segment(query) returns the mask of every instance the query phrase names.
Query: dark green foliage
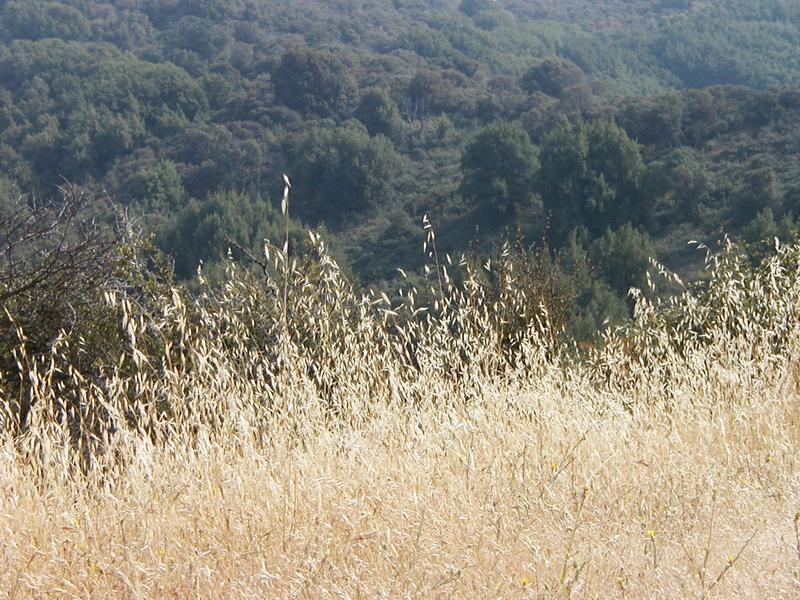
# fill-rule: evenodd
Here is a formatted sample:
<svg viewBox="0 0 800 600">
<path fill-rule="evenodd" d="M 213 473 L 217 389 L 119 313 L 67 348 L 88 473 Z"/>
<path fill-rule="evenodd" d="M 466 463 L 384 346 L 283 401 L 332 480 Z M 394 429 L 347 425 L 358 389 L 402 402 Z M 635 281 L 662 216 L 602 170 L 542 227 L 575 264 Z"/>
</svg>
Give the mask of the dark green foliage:
<svg viewBox="0 0 800 600">
<path fill-rule="evenodd" d="M 631 122 L 627 132 L 641 144 L 667 149 L 680 145 L 683 140 L 683 129 L 684 113 L 686 109 L 686 101 L 684 95 L 675 93 L 663 96 L 653 101 L 648 101 L 645 107 L 638 107 L 629 106 L 627 110 L 631 112 L 637 111 L 639 113 L 629 118 Z"/>
<path fill-rule="evenodd" d="M 620 324 L 630 317 L 630 311 L 624 297 L 610 287 L 608 282 L 598 276 L 597 267 L 591 260 L 581 231 L 574 230 L 558 254 L 562 268 L 571 278 L 574 300 L 574 312 L 568 322 L 567 332 L 577 340 L 595 340 L 606 326 Z"/>
<path fill-rule="evenodd" d="M 180 57 L 180 50 L 196 53 L 204 61 L 212 59 L 225 49 L 232 41 L 232 37 L 226 30 L 216 27 L 212 21 L 194 16 L 183 16 L 166 31 L 168 45 L 176 57 Z"/>
<path fill-rule="evenodd" d="M 274 75 L 276 97 L 287 106 L 306 115 L 332 116 L 339 115 L 351 102 L 355 94 L 354 85 L 347 72 L 344 64 L 335 56 L 306 49 L 290 51 L 283 55 Z"/>
<path fill-rule="evenodd" d="M 774 246 L 774 240 L 778 239 L 784 242 L 793 242 L 797 240 L 798 233 L 798 229 L 796 224 L 790 215 L 785 215 L 777 220 L 772 209 L 767 207 L 754 216 L 750 223 L 744 227 L 742 235 L 745 241 L 755 244 L 764 243 Z"/>
<path fill-rule="evenodd" d="M 698 153 L 687 147 L 666 154 L 663 158 L 650 163 L 645 177 L 644 196 L 652 199 L 654 219 L 657 223 L 668 223 L 682 220 L 695 221 L 700 217 L 705 207 L 710 206 L 713 200 L 712 195 L 714 191 L 711 174 L 699 159 Z"/>
<path fill-rule="evenodd" d="M 586 77 L 583 71 L 577 65 L 566 59 L 555 57 L 547 57 L 540 63 L 528 71 L 521 79 L 521 86 L 530 93 L 540 92 L 552 97 L 559 97 L 569 88 L 585 83 Z"/>
<path fill-rule="evenodd" d="M 610 286 L 614 291 L 623 296 L 627 295 L 629 288 L 646 288 L 645 275 L 649 267 L 649 259 L 654 256 L 654 250 L 647 235 L 640 232 L 628 223 L 615 230 L 609 229 L 599 238 L 592 243 L 589 250 L 589 258 L 592 264 L 596 265 L 601 276 Z"/>
<path fill-rule="evenodd" d="M 11 102 L 21 104 L 22 110 L 13 116 L 14 126 L 3 133 L 5 141 L 14 145 L 33 167 L 34 181 L 23 181 L 24 185 L 57 183 L 60 176 L 79 182 L 102 177 L 113 162 L 143 143 L 150 134 L 163 134 L 166 122 L 171 121 L 170 127 L 184 126 L 206 110 L 206 100 L 198 85 L 184 72 L 172 65 L 158 65 L 132 60 L 105 46 L 86 46 L 54 40 L 44 40 L 39 42 L 16 42 L 7 48 L 0 48 L 0 73 Z"/>
<path fill-rule="evenodd" d="M 65 3 L 41 0 L 12 0 L 5 3 L 0 14 L 0 33 L 5 40 L 18 39 L 26 39 L 37 40 L 47 38 L 59 38 L 65 40 L 90 40 L 92 36 L 91 28 L 89 22 L 79 10 Z"/>
<path fill-rule="evenodd" d="M 798 42 L 797 14 L 795 10 L 793 23 L 787 22 L 779 12 L 779 3 L 767 3 L 775 6 L 777 14 L 767 15 L 761 14 L 743 15 L 744 19 L 737 21 L 720 19 L 722 10 L 698 11 L 684 19 L 675 20 L 664 27 L 654 45 L 654 53 L 663 64 L 677 75 L 689 87 L 699 87 L 717 84 L 734 84 L 764 87 L 781 82 L 787 70 L 791 72 L 800 64 L 800 59 L 794 51 Z"/>
<path fill-rule="evenodd" d="M 571 336 L 580 341 L 598 341 L 601 333 L 611 327 L 617 326 L 629 320 L 631 315 L 628 303 L 602 279 L 590 279 L 588 287 L 584 288 L 578 296 L 578 302 L 580 309 L 571 321 L 568 331 Z"/>
<path fill-rule="evenodd" d="M 438 72 L 425 69 L 418 71 L 409 82 L 407 89 L 407 93 L 410 103 L 408 116 L 413 120 L 419 120 L 424 121 L 427 117 L 440 111 L 450 102 L 450 88 Z"/>
<path fill-rule="evenodd" d="M 565 123 L 559 126 L 544 140 L 540 156 L 541 166 L 538 177 L 538 187 L 543 199 L 545 210 L 551 215 L 553 237 L 562 241 L 568 231 L 579 225 L 585 227 L 592 236 L 598 236 L 608 227 L 616 228 L 629 221 L 639 224 L 646 223 L 650 207 L 641 194 L 641 179 L 644 167 L 639 148 L 623 130 L 610 121 L 599 121 L 595 123 L 572 125 Z"/>
<path fill-rule="evenodd" d="M 137 172 L 126 184 L 126 190 L 132 201 L 137 203 L 143 208 L 149 212 L 168 214 L 180 209 L 185 199 L 186 194 L 181 177 L 174 162 L 166 160 L 158 163 L 154 166 Z"/>
<path fill-rule="evenodd" d="M 340 128 L 316 127 L 289 137 L 286 143 L 288 164 L 286 171 L 295 183 L 292 194 L 295 210 L 303 217 L 310 220 L 324 219 L 339 227 L 344 226 L 345 219 L 391 204 L 394 181 L 400 172 L 402 160 L 389 140 L 383 136 L 371 137 L 357 122 Z"/>
<path fill-rule="evenodd" d="M 474 17 L 479 13 L 485 11 L 491 11 L 494 7 L 496 3 L 492 0 L 462 0 L 459 6 L 459 10 L 468 16 Z"/>
<path fill-rule="evenodd" d="M 775 172 L 770 168 L 762 168 L 749 173 L 746 177 L 738 193 L 737 201 L 734 208 L 735 214 L 734 218 L 741 222 L 746 222 L 752 219 L 759 213 L 767 209 L 772 212 L 779 207 L 780 195 Z"/>
<path fill-rule="evenodd" d="M 193 276 L 201 262 L 212 264 L 223 262 L 229 251 L 239 254 L 234 242 L 256 257 L 263 257 L 264 241 L 269 240 L 280 248 L 283 244 L 285 224 L 279 213 L 269 202 L 233 192 L 213 193 L 204 201 L 192 201 L 181 210 L 159 235 L 156 242 L 174 255 L 176 276 L 187 279 Z M 302 232 L 296 224 L 291 223 L 291 233 L 295 243 Z"/>
<path fill-rule="evenodd" d="M 489 205 L 500 211 L 506 211 L 514 206 L 533 202 L 535 189 L 534 182 L 537 166 L 536 150 L 524 130 L 509 123 L 499 122 L 484 129 L 469 143 L 462 158 L 461 165 L 463 176 L 460 192 L 469 200 L 480 205 Z"/>
<path fill-rule="evenodd" d="M 370 135 L 383 135 L 389 137 L 396 133 L 400 125 L 400 114 L 396 104 L 389 94 L 387 90 L 379 88 L 367 89 L 362 95 L 354 115 L 367 129 Z"/>
</svg>

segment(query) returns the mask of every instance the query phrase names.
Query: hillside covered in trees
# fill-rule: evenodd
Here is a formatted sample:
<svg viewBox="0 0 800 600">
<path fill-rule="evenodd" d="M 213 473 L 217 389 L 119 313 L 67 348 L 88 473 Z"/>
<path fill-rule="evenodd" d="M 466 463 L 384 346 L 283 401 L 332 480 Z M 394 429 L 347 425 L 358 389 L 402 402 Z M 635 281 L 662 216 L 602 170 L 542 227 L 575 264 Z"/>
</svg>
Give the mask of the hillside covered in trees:
<svg viewBox="0 0 800 600">
<path fill-rule="evenodd" d="M 800 4 L 786 0 L 729 0 L 713 3 L 696 0 L 497 0 L 291 0 L 8 0 L 0 3 L 0 214 L 10 211 L 17 197 L 48 198 L 67 180 L 92 193 L 106 194 L 173 259 L 177 278 L 190 281 L 201 262 L 212 279 L 225 263 L 231 239 L 257 255 L 265 239 L 280 240 L 284 230 L 280 209 L 284 172 L 292 178 L 290 235 L 299 245 L 306 227 L 321 227 L 343 267 L 363 284 L 386 287 L 401 266 L 423 278 L 422 217 L 429 214 L 442 255 L 492 251 L 507 236 L 517 251 L 538 255 L 570 298 L 570 326 L 577 335 L 590 336 L 604 320 L 623 320 L 630 310 L 629 287 L 644 285 L 650 255 L 689 277 L 698 276 L 703 256 L 686 244 L 693 239 L 711 246 L 725 234 L 748 241 L 794 237 L 800 206 Z"/>
</svg>

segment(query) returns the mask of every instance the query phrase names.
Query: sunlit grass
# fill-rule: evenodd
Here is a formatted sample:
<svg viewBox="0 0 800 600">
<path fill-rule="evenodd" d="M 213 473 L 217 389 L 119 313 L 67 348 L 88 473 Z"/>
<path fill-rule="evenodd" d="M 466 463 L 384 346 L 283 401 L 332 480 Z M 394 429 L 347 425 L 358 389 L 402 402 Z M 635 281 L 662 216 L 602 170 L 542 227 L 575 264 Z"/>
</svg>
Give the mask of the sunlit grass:
<svg viewBox="0 0 800 600">
<path fill-rule="evenodd" d="M 416 320 L 403 318 L 419 310 L 405 290 L 402 301 L 354 294 L 322 250 L 312 265 L 288 267 L 283 250 L 271 249 L 275 277 L 263 281 L 232 272 L 227 289 L 194 302 L 171 293 L 158 316 L 140 314 L 118 294 L 104 300 L 120 309 L 132 346 L 102 381 L 83 382 L 79 371 L 64 373 L 55 347 L 52 356 L 19 360 L 34 404 L 27 431 L 7 433 L 0 447 L 0 588 L 11 597 L 133 597 L 480 598 L 571 597 L 768 598 L 800 595 L 800 483 L 797 304 L 800 293 L 793 270 L 800 248 L 784 248 L 755 272 L 733 259 L 717 264 L 708 293 L 691 292 L 667 306 L 641 305 L 632 330 L 611 336 L 583 361 L 553 348 L 545 315 L 526 314 L 527 329 L 511 340 L 499 317 L 531 307 L 512 289 L 489 302 L 477 280 L 458 286 L 432 275 L 441 306 Z M 66 390 L 80 390 L 78 404 L 64 410 Z M 162 346 L 142 346 L 149 336 L 164 340 Z"/>
</svg>

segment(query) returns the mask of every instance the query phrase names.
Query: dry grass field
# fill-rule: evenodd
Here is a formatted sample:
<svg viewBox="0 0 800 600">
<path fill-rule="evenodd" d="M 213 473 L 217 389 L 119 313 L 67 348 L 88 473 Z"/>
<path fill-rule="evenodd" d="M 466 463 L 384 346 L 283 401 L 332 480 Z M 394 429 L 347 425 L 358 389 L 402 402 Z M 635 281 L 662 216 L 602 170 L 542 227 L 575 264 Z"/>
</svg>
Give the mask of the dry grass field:
<svg viewBox="0 0 800 600">
<path fill-rule="evenodd" d="M 67 349 L 56 344 L 49 356 L 28 357 L 20 342 L 16 388 L 32 406 L 23 432 L 7 432 L 0 447 L 0 590 L 9 598 L 789 598 L 800 596 L 800 378 L 798 248 L 787 247 L 751 270 L 736 257 L 717 262 L 703 291 L 688 291 L 666 304 L 639 303 L 636 323 L 577 358 L 553 350 L 544 320 L 531 318 L 513 340 L 502 325 L 531 304 L 511 283 L 492 299 L 474 281 L 451 287 L 446 272 L 440 289 L 449 300 L 433 317 L 402 320 L 416 310 L 412 290 L 397 300 L 354 295 L 325 254 L 311 270 L 292 267 L 278 254 L 276 276 L 264 284 L 235 273 L 224 291 L 191 302 L 176 292 L 161 298 L 159 311 L 147 313 L 117 293 L 104 299 L 118 313 L 129 344 L 119 361 L 92 379 L 59 361 Z M 19 403 L 7 395 L 6 420 Z"/>
</svg>

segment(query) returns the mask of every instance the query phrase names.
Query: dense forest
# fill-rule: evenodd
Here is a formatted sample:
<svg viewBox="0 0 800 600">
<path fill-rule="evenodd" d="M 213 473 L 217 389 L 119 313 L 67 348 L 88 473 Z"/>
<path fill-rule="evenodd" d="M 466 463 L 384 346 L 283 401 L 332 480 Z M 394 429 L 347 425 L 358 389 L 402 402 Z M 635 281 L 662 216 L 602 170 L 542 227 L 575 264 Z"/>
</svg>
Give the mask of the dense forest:
<svg viewBox="0 0 800 600">
<path fill-rule="evenodd" d="M 603 322 L 623 320 L 631 309 L 628 288 L 645 285 L 650 256 L 689 278 L 700 276 L 704 256 L 688 243 L 690 239 L 711 246 L 726 235 L 749 242 L 795 236 L 800 208 L 800 4 L 786 0 L 727 0 L 716 4 L 697 0 L 462 0 L 111 0 L 0 0 L 0 216 L 20 198 L 49 198 L 68 182 L 113 199 L 173 262 L 176 278 L 190 283 L 201 263 L 208 278 L 218 276 L 230 251 L 258 255 L 265 239 L 280 240 L 284 230 L 280 207 L 284 172 L 292 179 L 290 237 L 302 245 L 306 228 L 321 228 L 341 265 L 362 284 L 389 289 L 400 268 L 423 281 L 423 215 L 430 217 L 441 255 L 500 252 L 501 242 L 544 263 L 571 298 L 569 325 L 577 336 L 590 337 Z"/>
</svg>

